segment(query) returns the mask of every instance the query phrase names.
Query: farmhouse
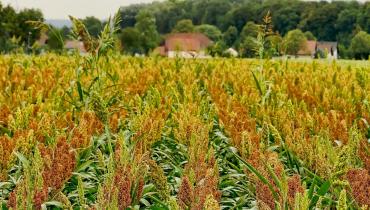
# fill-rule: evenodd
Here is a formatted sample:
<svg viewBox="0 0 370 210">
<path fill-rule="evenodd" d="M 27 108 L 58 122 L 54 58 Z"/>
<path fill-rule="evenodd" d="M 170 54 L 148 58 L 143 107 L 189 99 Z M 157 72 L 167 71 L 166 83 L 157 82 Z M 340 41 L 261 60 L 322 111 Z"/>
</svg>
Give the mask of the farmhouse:
<svg viewBox="0 0 370 210">
<path fill-rule="evenodd" d="M 47 34 L 44 32 L 42 34 L 41 32 L 40 38 L 36 41 L 39 46 L 45 46 L 47 43 L 49 38 Z"/>
<path fill-rule="evenodd" d="M 70 51 L 76 50 L 77 51 L 83 54 L 84 53 L 86 53 L 86 50 L 82 41 L 72 40 L 67 40 L 66 39 L 64 48 Z"/>
<path fill-rule="evenodd" d="M 338 57 L 338 51 L 337 46 L 338 46 L 337 42 L 333 42 L 319 41 L 321 42 L 317 42 L 316 51 L 317 56 L 315 57 L 320 57 L 320 55 L 322 55 L 327 58 L 337 59 Z"/>
<path fill-rule="evenodd" d="M 301 58 L 314 58 L 316 53 L 316 48 L 317 42 L 315 41 L 307 41 L 305 46 L 301 49 L 298 51 L 297 56 Z"/>
<path fill-rule="evenodd" d="M 299 58 L 324 58 L 337 59 L 338 55 L 337 42 L 317 41 L 307 41 L 305 45 L 302 48 L 297 54 L 298 59 Z"/>
<path fill-rule="evenodd" d="M 154 50 L 154 52 L 159 54 L 163 56 L 167 56 L 171 58 L 175 57 L 192 58 L 202 58 L 207 57 L 206 52 L 206 48 L 210 46 L 212 42 L 208 37 L 200 33 L 174 33 L 176 34 L 171 34 L 167 36 L 165 40 L 164 45 L 159 47 Z"/>
<path fill-rule="evenodd" d="M 64 48 L 69 51 L 76 51 L 82 54 L 86 53 L 87 52 L 82 41 L 72 40 L 66 40 L 64 43 Z M 48 43 L 49 38 L 47 34 L 46 33 L 42 33 L 39 39 L 36 41 L 39 46 L 42 47 L 46 46 Z"/>
</svg>

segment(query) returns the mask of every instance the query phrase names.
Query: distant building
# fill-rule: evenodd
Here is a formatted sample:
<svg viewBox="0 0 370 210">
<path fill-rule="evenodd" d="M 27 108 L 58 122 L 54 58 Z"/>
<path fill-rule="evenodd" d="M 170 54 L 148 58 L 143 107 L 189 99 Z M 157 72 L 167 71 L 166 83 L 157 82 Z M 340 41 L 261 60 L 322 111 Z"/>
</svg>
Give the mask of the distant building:
<svg viewBox="0 0 370 210">
<path fill-rule="evenodd" d="M 228 48 L 224 53 L 231 56 L 232 57 L 238 57 L 239 53 L 233 48 Z"/>
<path fill-rule="evenodd" d="M 41 46 L 41 47 L 46 45 L 48 41 L 49 37 L 48 36 L 45 32 L 42 32 L 39 39 L 36 41 L 39 46 Z"/>
<path fill-rule="evenodd" d="M 337 42 L 333 42 L 319 41 L 318 43 L 317 41 L 316 52 L 317 56 L 315 57 L 322 57 L 319 55 L 324 55 L 324 57 L 333 59 L 337 59 L 338 57 L 338 44 Z"/>
<path fill-rule="evenodd" d="M 206 48 L 210 46 L 212 42 L 208 37 L 200 33 L 174 33 L 176 34 L 171 34 L 166 37 L 164 45 L 156 48 L 154 52 L 160 54 L 158 55 L 166 56 L 171 58 L 175 57 L 192 58 L 197 58 L 208 57 L 206 54 Z"/>
<path fill-rule="evenodd" d="M 316 53 L 316 49 L 317 43 L 316 41 L 307 41 L 305 46 L 301 49 L 298 51 L 297 56 L 303 58 L 314 58 Z"/>
<path fill-rule="evenodd" d="M 87 52 L 82 41 L 72 40 L 67 40 L 66 39 L 64 48 L 70 51 L 73 51 L 74 50 L 79 52 L 82 53 L 82 54 Z"/>
<path fill-rule="evenodd" d="M 297 57 L 300 58 L 321 58 L 338 59 L 338 46 L 337 42 L 317 41 L 307 41 L 305 46 L 297 53 Z"/>
</svg>

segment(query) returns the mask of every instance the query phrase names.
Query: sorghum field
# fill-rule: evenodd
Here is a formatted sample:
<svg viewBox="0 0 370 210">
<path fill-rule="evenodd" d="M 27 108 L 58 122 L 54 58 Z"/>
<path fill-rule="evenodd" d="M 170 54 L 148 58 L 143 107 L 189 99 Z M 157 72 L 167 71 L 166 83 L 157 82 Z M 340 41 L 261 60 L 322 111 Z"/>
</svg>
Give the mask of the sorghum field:
<svg viewBox="0 0 370 210">
<path fill-rule="evenodd" d="M 200 209 L 214 210 L 222 209 L 370 209 L 370 157 L 369 152 L 370 126 L 370 67 L 368 62 L 314 60 L 308 61 L 219 59 L 191 60 L 155 58 L 131 58 L 113 54 L 97 60 L 76 55 L 70 56 L 49 54 L 40 56 L 12 55 L 0 56 L 0 201 L 3 209 Z"/>
</svg>

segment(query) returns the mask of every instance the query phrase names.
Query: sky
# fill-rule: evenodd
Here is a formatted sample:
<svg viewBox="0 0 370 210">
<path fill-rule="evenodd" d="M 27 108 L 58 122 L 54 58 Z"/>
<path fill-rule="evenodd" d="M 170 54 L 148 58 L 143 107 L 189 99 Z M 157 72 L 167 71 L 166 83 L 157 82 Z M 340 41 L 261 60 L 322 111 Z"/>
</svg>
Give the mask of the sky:
<svg viewBox="0 0 370 210">
<path fill-rule="evenodd" d="M 68 14 L 79 18 L 83 18 L 87 16 L 93 16 L 97 17 L 101 19 L 107 19 L 110 15 L 114 15 L 120 6 L 126 6 L 131 4 L 140 3 L 147 3 L 155 1 L 153 0 L 0 0 L 3 5 L 11 4 L 15 8 L 19 10 L 23 8 L 39 8 L 43 13 L 45 19 L 68 19 Z M 370 0 L 368 0 L 358 0 L 362 2 Z"/>
<path fill-rule="evenodd" d="M 3 5 L 11 4 L 15 9 L 19 10 L 23 8 L 37 8 L 42 10 L 45 19 L 68 19 L 68 14 L 79 18 L 83 18 L 87 16 L 94 16 L 101 19 L 105 19 L 111 15 L 113 16 L 120 6 L 126 6 L 131 4 L 142 3 L 147 3 L 155 1 L 153 0 L 0 0 Z"/>
</svg>

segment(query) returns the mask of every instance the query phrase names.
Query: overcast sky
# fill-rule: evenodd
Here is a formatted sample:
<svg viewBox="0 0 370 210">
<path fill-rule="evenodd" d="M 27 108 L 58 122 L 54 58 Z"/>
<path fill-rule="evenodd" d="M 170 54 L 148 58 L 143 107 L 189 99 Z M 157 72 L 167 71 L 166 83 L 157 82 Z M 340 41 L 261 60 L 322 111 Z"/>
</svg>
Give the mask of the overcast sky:
<svg viewBox="0 0 370 210">
<path fill-rule="evenodd" d="M 80 18 L 88 16 L 94 16 L 99 18 L 104 19 L 112 15 L 117 11 L 120 6 L 124 6 L 137 3 L 146 3 L 155 1 L 153 0 L 0 0 L 3 5 L 11 4 L 14 8 L 18 9 L 27 8 L 39 8 L 43 12 L 45 19 L 67 19 L 69 14 L 70 15 Z"/>
<path fill-rule="evenodd" d="M 5 5 L 10 3 L 13 7 L 17 9 L 28 8 L 37 8 L 41 9 L 46 19 L 68 19 L 68 14 L 79 18 L 83 18 L 87 16 L 93 16 L 97 17 L 101 19 L 105 19 L 116 12 L 120 6 L 124 6 L 137 3 L 147 3 L 155 1 L 153 0 L 0 0 Z M 363 2 L 368 0 L 358 0 Z"/>
</svg>

